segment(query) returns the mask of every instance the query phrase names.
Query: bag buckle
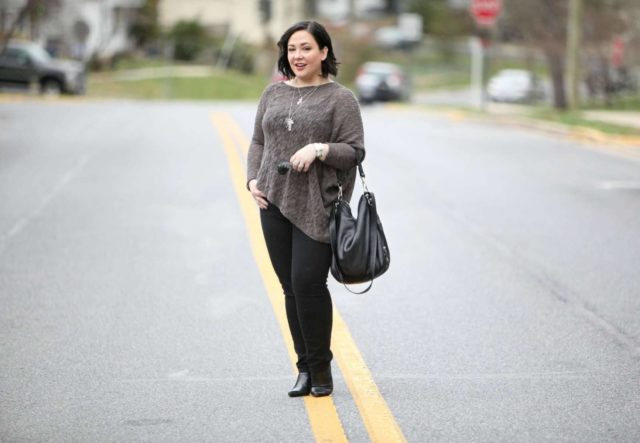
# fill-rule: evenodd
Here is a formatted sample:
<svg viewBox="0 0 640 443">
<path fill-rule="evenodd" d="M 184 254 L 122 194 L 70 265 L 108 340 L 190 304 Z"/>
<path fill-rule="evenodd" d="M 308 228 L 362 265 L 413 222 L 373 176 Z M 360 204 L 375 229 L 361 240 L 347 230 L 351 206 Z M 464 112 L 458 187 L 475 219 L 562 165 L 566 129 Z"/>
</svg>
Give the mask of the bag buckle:
<svg viewBox="0 0 640 443">
<path fill-rule="evenodd" d="M 343 190 L 342 185 L 339 184 L 338 187 L 338 200 L 341 201 L 343 196 Z"/>
</svg>

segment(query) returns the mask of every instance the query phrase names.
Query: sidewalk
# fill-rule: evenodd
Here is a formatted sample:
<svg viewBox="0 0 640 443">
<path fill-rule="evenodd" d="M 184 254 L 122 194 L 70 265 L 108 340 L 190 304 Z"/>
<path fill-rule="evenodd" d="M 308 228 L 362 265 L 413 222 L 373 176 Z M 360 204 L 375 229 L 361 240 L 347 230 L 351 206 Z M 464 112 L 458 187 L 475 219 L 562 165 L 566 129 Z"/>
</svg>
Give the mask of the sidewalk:
<svg viewBox="0 0 640 443">
<path fill-rule="evenodd" d="M 586 119 L 606 122 L 619 125 L 632 127 L 640 129 L 640 112 L 634 111 L 586 111 L 582 113 Z"/>
<path fill-rule="evenodd" d="M 634 128 L 640 130 L 640 112 L 636 111 L 613 111 L 600 110 L 596 111 L 582 111 L 582 116 L 587 120 L 597 121 Z M 491 114 L 510 115 L 529 116 L 531 108 L 525 105 L 488 102 L 486 106 L 487 112 Z"/>
</svg>

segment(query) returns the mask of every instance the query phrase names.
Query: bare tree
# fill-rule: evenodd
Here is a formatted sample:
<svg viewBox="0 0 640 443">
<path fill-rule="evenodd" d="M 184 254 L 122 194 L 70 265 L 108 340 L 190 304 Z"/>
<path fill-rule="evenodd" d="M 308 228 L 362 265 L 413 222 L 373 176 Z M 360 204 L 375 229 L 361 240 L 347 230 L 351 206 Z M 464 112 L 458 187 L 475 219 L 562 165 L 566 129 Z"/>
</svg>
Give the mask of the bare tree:
<svg viewBox="0 0 640 443">
<path fill-rule="evenodd" d="M 545 56 L 552 82 L 554 107 L 564 110 L 567 106 L 564 76 L 564 69 L 566 56 L 568 0 L 504 0 L 505 12 L 504 25 L 519 35 L 526 44 L 540 49 Z M 585 0 L 584 9 L 582 53 L 584 57 L 600 54 L 600 60 L 586 61 L 590 63 L 606 63 L 605 46 L 610 45 L 614 36 L 629 33 L 639 33 L 637 22 L 631 18 L 640 11 L 637 0 Z"/>
<path fill-rule="evenodd" d="M 28 20 L 31 23 L 32 27 L 40 20 L 60 8 L 61 4 L 61 0 L 26 0 L 21 8 L 19 9 L 15 19 L 12 23 L 8 30 L 4 35 L 0 36 L 0 54 L 3 53 L 8 43 L 14 35 L 20 24 Z"/>
<path fill-rule="evenodd" d="M 618 66 L 614 65 L 612 54 L 614 39 L 620 39 L 633 48 L 633 39 L 640 37 L 640 28 L 638 24 L 640 5 L 632 0 L 588 0 L 584 20 L 584 50 L 587 85 L 592 96 L 602 95 L 606 103 L 611 103 L 613 96 L 628 86 L 629 78 L 624 78 L 626 74 L 626 66 L 622 65 Z"/>
<path fill-rule="evenodd" d="M 553 86 L 554 107 L 563 109 L 567 107 L 566 93 L 564 83 L 564 66 L 566 47 L 566 36 L 567 4 L 566 0 L 505 0 L 505 22 L 520 35 L 524 42 L 541 50 L 546 58 Z"/>
<path fill-rule="evenodd" d="M 10 26 L 8 30 L 2 37 L 0 44 L 0 54 L 4 53 L 4 52 L 9 41 L 13 36 L 20 23 L 22 23 L 34 7 L 38 0 L 27 0 L 24 5 L 20 8 L 16 17 Z"/>
</svg>

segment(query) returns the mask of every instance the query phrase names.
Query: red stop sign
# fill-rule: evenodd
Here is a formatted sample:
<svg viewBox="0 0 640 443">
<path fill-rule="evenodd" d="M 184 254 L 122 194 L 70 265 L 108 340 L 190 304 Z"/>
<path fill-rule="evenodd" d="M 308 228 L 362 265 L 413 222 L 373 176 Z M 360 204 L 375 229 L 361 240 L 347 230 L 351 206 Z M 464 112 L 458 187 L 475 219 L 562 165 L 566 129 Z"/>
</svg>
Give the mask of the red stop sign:
<svg viewBox="0 0 640 443">
<path fill-rule="evenodd" d="M 477 24 L 483 26 L 491 26 L 494 24 L 502 9 L 502 5 L 501 0 L 472 0 L 470 8 L 472 14 Z"/>
</svg>

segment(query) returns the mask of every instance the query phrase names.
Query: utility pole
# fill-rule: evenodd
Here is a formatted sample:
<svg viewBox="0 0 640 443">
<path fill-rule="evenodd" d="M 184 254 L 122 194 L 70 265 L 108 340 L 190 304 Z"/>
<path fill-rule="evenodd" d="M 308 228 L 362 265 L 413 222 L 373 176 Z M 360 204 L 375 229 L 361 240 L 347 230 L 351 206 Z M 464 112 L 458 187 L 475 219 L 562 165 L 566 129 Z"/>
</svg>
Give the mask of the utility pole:
<svg viewBox="0 0 640 443">
<path fill-rule="evenodd" d="M 566 73 L 568 97 L 569 110 L 577 110 L 580 105 L 580 92 L 581 66 L 580 49 L 582 34 L 583 0 L 569 0 L 569 8 L 567 28 L 567 45 L 566 68 Z"/>
<path fill-rule="evenodd" d="M 353 23 L 356 19 L 356 4 L 355 0 L 348 0 L 348 17 L 349 21 Z"/>
</svg>

